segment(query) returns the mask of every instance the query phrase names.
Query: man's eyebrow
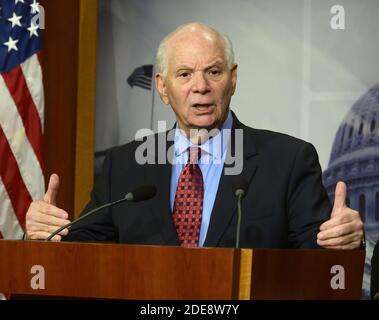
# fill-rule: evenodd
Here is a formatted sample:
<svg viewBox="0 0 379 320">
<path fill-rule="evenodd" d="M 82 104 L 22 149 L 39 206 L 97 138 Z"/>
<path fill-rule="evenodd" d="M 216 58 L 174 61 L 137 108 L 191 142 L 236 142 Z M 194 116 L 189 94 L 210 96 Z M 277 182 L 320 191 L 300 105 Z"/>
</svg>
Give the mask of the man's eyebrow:
<svg viewBox="0 0 379 320">
<path fill-rule="evenodd" d="M 213 67 L 217 67 L 222 66 L 224 65 L 224 61 L 223 61 L 219 59 L 216 60 L 206 66 L 204 69 L 205 70 L 209 69 Z"/>
<path fill-rule="evenodd" d="M 181 70 L 193 70 L 193 68 L 188 66 L 189 65 L 180 65 L 176 67 L 175 68 L 176 71 Z"/>
<path fill-rule="evenodd" d="M 205 67 L 201 70 L 206 70 L 216 66 L 223 66 L 224 64 L 225 63 L 221 60 L 216 60 Z M 187 65 L 180 65 L 176 67 L 175 68 L 176 71 L 185 70 L 194 70 L 194 68 Z"/>
<path fill-rule="evenodd" d="M 212 63 L 209 65 L 222 65 L 226 62 L 225 61 L 218 59 L 216 60 Z"/>
<path fill-rule="evenodd" d="M 205 69 L 209 69 L 213 67 L 219 67 L 224 65 L 225 64 L 221 61 L 217 61 L 213 63 L 206 67 L 205 68 Z"/>
</svg>

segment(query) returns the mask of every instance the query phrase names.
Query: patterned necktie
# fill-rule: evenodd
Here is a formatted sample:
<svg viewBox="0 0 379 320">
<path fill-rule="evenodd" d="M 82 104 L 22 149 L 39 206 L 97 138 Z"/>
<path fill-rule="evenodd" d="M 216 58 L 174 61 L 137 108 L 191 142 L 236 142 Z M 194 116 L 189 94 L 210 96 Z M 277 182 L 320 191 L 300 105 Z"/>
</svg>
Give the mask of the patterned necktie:
<svg viewBox="0 0 379 320">
<path fill-rule="evenodd" d="M 201 149 L 193 146 L 187 149 L 189 154 L 188 161 L 186 165 L 181 172 L 178 182 L 175 197 L 173 212 L 173 220 L 177 231 L 180 244 L 184 247 L 197 247 L 199 239 L 202 215 L 204 190 L 202 173 L 198 165 L 198 161 L 201 156 Z"/>
</svg>

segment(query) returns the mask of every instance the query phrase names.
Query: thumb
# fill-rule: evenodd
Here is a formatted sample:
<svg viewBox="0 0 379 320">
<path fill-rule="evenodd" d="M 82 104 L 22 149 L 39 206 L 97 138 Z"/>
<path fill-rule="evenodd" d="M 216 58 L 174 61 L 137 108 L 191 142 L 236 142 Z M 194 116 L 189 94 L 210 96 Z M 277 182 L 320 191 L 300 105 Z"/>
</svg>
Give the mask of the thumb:
<svg viewBox="0 0 379 320">
<path fill-rule="evenodd" d="M 347 188 L 345 183 L 341 181 L 339 181 L 336 186 L 335 193 L 334 203 L 333 207 L 332 216 L 341 211 L 341 209 L 345 208 L 346 206 Z"/>
<path fill-rule="evenodd" d="M 43 201 L 44 201 L 55 206 L 56 204 L 56 199 L 58 191 L 59 185 L 59 176 L 56 174 L 52 174 L 49 181 L 48 188 L 44 196 Z"/>
</svg>

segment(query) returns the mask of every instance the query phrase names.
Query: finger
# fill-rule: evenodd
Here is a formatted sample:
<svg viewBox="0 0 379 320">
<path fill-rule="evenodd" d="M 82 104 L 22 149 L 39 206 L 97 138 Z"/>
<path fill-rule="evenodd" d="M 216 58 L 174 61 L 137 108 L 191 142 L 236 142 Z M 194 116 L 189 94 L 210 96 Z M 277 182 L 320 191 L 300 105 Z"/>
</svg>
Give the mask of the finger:
<svg viewBox="0 0 379 320">
<path fill-rule="evenodd" d="M 65 225 L 70 223 L 70 221 L 68 220 L 61 219 L 45 215 L 40 215 L 35 218 L 37 219 L 33 220 L 37 223 L 43 224 L 54 227 L 58 227 L 59 228 Z"/>
<path fill-rule="evenodd" d="M 359 234 L 357 233 L 352 233 L 354 234 L 350 234 L 343 236 L 335 238 L 331 238 L 326 240 L 322 240 L 318 239 L 317 241 L 318 245 L 325 247 L 337 246 L 341 246 L 348 245 L 354 243 L 359 243 L 360 238 L 361 238 Z"/>
<path fill-rule="evenodd" d="M 350 250 L 355 249 L 355 246 L 352 244 L 348 245 L 334 246 L 321 246 L 322 248 L 330 250 Z"/>
<path fill-rule="evenodd" d="M 56 204 L 56 199 L 59 187 L 59 176 L 56 174 L 52 174 L 49 181 L 48 188 L 44 196 L 43 200 L 47 203 L 51 204 L 55 206 Z"/>
<path fill-rule="evenodd" d="M 346 200 L 347 192 L 347 188 L 345 183 L 341 181 L 339 181 L 336 186 L 335 192 L 334 203 L 332 212 L 332 216 L 336 214 L 340 213 L 340 210 L 346 207 Z"/>
<path fill-rule="evenodd" d="M 69 216 L 67 212 L 55 206 L 42 201 L 40 201 L 32 204 L 33 214 L 35 214 L 37 212 L 49 215 L 51 215 L 58 218 L 64 219 L 68 219 L 68 215 Z"/>
<path fill-rule="evenodd" d="M 359 249 L 361 245 L 361 242 L 359 241 L 355 241 L 353 242 L 348 244 L 342 245 L 322 245 L 318 244 L 321 246 L 326 249 L 341 250 L 350 250 Z"/>
<path fill-rule="evenodd" d="M 28 240 L 46 240 L 50 235 L 50 233 L 44 232 L 37 232 L 33 233 L 29 233 L 27 237 Z M 62 240 L 62 238 L 60 235 L 56 235 L 50 240 L 53 241 L 58 242 Z"/>
<path fill-rule="evenodd" d="M 57 235 L 53 237 L 50 241 L 56 242 L 60 242 L 62 239 L 63 238 L 59 235 Z"/>
<path fill-rule="evenodd" d="M 345 236 L 346 235 L 354 233 L 354 232 L 358 231 L 358 229 L 354 223 L 347 223 L 345 224 L 339 225 L 335 227 L 327 229 L 327 230 L 319 232 L 317 236 L 317 239 L 322 240 L 326 240 Z"/>
<path fill-rule="evenodd" d="M 328 229 L 333 228 L 342 224 L 350 223 L 351 222 L 356 220 L 358 213 L 354 211 L 349 209 L 348 211 L 345 211 L 346 213 L 342 215 L 338 215 L 330 219 L 323 223 L 320 227 L 320 231 L 323 231 Z"/>
<path fill-rule="evenodd" d="M 28 228 L 28 232 L 31 233 L 41 232 L 45 232 L 50 234 L 56 231 L 58 228 L 57 226 L 53 226 L 45 224 L 35 222 L 31 224 L 29 224 Z M 66 236 L 69 232 L 69 230 L 67 229 L 63 229 L 59 234 L 59 235 Z"/>
<path fill-rule="evenodd" d="M 66 224 L 70 223 L 70 221 L 66 219 L 64 219 L 58 218 L 52 215 L 42 213 L 39 213 L 35 214 L 33 221 L 37 223 L 44 224 L 51 226 L 61 227 L 62 226 Z"/>
</svg>

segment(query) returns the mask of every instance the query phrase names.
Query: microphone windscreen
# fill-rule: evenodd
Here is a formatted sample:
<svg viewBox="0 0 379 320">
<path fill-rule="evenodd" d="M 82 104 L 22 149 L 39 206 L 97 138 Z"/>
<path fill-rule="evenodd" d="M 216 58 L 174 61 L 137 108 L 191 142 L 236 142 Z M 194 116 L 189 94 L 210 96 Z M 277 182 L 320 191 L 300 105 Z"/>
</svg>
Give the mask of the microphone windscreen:
<svg viewBox="0 0 379 320">
<path fill-rule="evenodd" d="M 244 178 L 240 176 L 236 178 L 234 185 L 234 192 L 237 197 L 242 191 L 243 196 L 246 195 L 249 185 L 245 178 Z"/>
<path fill-rule="evenodd" d="M 145 185 L 134 189 L 131 193 L 133 194 L 133 198 L 132 201 L 136 201 L 135 202 L 147 200 L 153 198 L 156 194 L 157 190 L 155 185 Z"/>
</svg>

